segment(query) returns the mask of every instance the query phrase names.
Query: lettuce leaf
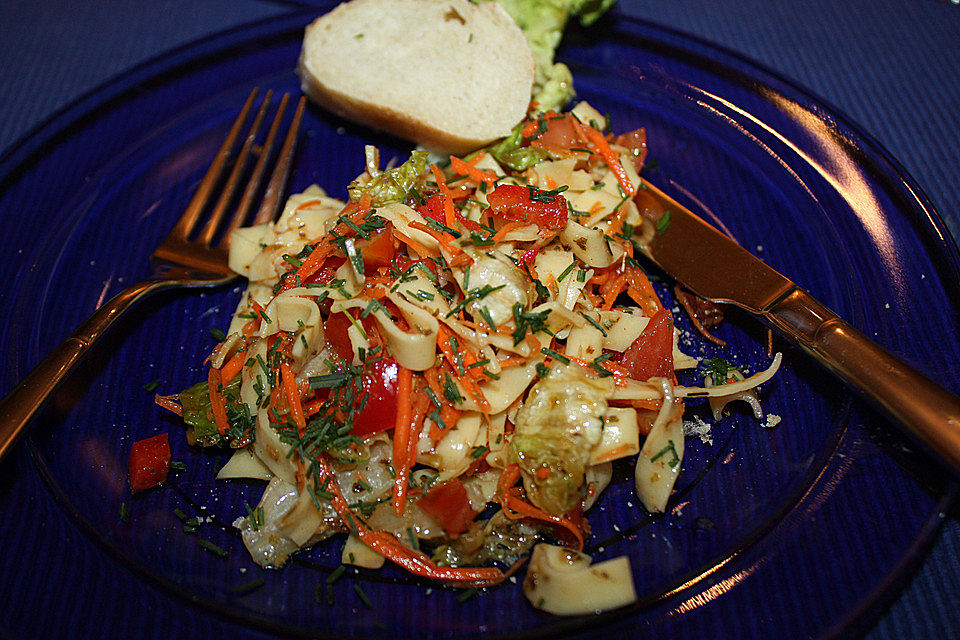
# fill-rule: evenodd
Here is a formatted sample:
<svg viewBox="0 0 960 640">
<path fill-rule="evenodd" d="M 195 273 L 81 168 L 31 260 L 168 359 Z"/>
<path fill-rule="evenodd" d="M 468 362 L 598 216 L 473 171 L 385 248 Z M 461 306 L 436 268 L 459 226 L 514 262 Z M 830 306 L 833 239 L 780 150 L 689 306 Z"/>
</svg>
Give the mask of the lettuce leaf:
<svg viewBox="0 0 960 640">
<path fill-rule="evenodd" d="M 410 190 L 416 183 L 418 178 L 427 166 L 428 151 L 417 149 L 412 152 L 410 158 L 401 165 L 378 174 L 365 184 L 354 180 L 348 187 L 348 191 L 351 201 L 356 202 L 366 193 L 370 193 L 372 200 L 372 206 L 376 207 L 404 201 Z"/>
</svg>

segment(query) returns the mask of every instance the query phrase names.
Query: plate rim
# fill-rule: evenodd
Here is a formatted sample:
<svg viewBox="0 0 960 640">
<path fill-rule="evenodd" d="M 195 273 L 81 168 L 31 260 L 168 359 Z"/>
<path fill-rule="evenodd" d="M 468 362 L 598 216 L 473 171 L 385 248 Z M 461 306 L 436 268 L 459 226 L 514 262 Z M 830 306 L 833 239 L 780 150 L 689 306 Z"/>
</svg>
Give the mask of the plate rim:
<svg viewBox="0 0 960 640">
<path fill-rule="evenodd" d="M 101 106 L 121 98 L 135 85 L 144 80 L 155 80 L 159 75 L 174 73 L 181 66 L 264 37 L 260 30 L 270 26 L 270 36 L 286 33 L 306 17 L 319 14 L 321 6 L 307 9 L 301 9 L 232 27 L 181 45 L 170 51 L 156 56 L 112 77 L 54 112 L 0 153 L 0 194 L 23 167 L 37 158 L 46 144 L 62 135 L 66 134 Z M 674 38 L 695 43 L 734 59 L 759 73 L 761 82 L 766 83 L 772 79 L 784 84 L 793 96 L 801 96 L 821 107 L 834 119 L 853 132 L 893 170 L 884 174 L 887 179 L 894 177 L 911 195 L 926 217 L 926 224 L 912 224 L 927 244 L 932 240 L 946 255 L 944 260 L 934 260 L 941 269 L 945 267 L 956 274 L 960 269 L 956 244 L 939 213 L 907 171 L 874 139 L 832 105 L 753 60 L 693 35 L 648 21 L 617 14 L 619 19 L 635 23 L 656 33 L 664 33 Z M 916 553 L 908 551 L 888 574 L 889 579 L 879 591 L 884 592 L 905 572 L 904 564 L 918 565 L 922 556 L 929 548 L 943 521 L 935 512 L 924 529 L 923 540 L 915 539 Z M 872 600 L 832 636 L 838 635 L 868 611 L 875 598 L 883 596 L 874 587 L 864 597 Z M 954 489 L 941 499 L 948 500 L 938 510 L 943 510 L 956 497 L 956 485 L 951 485 Z M 31 454 L 37 454 L 31 440 Z M 934 237 L 925 237 L 932 232 Z"/>
</svg>

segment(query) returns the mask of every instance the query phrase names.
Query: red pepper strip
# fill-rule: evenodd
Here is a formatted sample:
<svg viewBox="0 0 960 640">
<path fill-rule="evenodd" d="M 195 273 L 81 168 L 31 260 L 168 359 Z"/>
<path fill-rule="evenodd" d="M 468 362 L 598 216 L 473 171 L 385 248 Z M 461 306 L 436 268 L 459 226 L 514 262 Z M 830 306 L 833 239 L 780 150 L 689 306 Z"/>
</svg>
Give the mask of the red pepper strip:
<svg viewBox="0 0 960 640">
<path fill-rule="evenodd" d="M 591 127 L 583 127 L 583 131 L 596 148 L 599 154 L 607 165 L 612 170 L 625 193 L 631 196 L 636 192 L 617 156 L 610 147 L 603 135 L 595 129 Z"/>
<path fill-rule="evenodd" d="M 506 573 L 495 567 L 439 567 L 425 554 L 403 547 L 394 535 L 384 531 L 372 530 L 353 515 L 342 494 L 338 483 L 323 455 L 317 457 L 317 463 L 319 479 L 332 494 L 331 503 L 345 525 L 351 528 L 363 542 L 395 563 L 412 573 L 426 578 L 443 581 L 466 587 L 481 587 L 492 586 L 503 582 L 518 565 Z"/>
<path fill-rule="evenodd" d="M 412 370 L 400 366 L 398 373 L 398 410 L 395 423 L 393 443 L 393 462 L 396 476 L 393 495 L 393 510 L 399 516 L 404 513 L 410 466 L 408 456 L 409 442 L 411 438 L 412 414 L 411 394 L 412 390 Z"/>
<path fill-rule="evenodd" d="M 211 367 L 208 373 L 208 393 L 211 403 L 212 413 L 220 435 L 225 435 L 229 427 L 226 414 L 226 404 L 222 392 L 222 384 L 219 370 Z"/>
</svg>

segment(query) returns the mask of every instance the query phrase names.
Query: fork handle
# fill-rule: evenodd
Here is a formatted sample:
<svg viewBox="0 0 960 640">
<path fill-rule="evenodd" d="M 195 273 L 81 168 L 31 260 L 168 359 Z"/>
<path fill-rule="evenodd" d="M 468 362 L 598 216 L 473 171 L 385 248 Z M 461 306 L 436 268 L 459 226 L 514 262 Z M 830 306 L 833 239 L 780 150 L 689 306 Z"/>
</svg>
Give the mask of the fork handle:
<svg viewBox="0 0 960 640">
<path fill-rule="evenodd" d="M 852 327 L 803 290 L 796 288 L 763 314 L 770 323 L 848 384 L 855 388 L 894 418 L 956 472 L 960 472 L 960 398 L 935 383 Z"/>
<path fill-rule="evenodd" d="M 54 349 L 0 402 L 0 461 L 9 452 L 30 420 L 67 375 L 114 322 L 137 302 L 151 293 L 177 284 L 168 280 L 146 280 L 124 290 L 101 306 L 63 342 Z"/>
</svg>

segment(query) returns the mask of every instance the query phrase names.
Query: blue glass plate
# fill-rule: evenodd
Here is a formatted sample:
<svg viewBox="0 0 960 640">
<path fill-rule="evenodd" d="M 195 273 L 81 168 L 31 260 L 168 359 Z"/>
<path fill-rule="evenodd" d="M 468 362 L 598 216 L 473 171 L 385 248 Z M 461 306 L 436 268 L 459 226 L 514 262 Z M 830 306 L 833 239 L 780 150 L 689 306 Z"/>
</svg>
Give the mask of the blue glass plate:
<svg viewBox="0 0 960 640">
<path fill-rule="evenodd" d="M 26 441 L 32 467 L 58 506 L 41 525 L 10 537 L 43 552 L 43 560 L 5 558 L 3 568 L 23 575 L 7 602 L 44 589 L 54 570 L 66 623 L 94 620 L 120 635 L 194 637 L 201 628 L 240 637 L 556 637 L 589 632 L 686 637 L 831 637 L 854 626 L 920 557 L 955 491 L 926 456 L 913 450 L 885 421 L 797 352 L 775 340 L 786 364 L 764 393 L 764 408 L 783 420 L 771 430 L 740 411 L 714 425 L 710 444 L 692 438 L 668 515 L 651 518 L 633 497 L 630 465 L 618 465 L 613 484 L 589 517 L 593 532 L 588 549 L 598 560 L 628 554 L 641 602 L 628 609 L 588 618 L 558 619 L 532 610 L 514 583 L 469 596 L 421 582 L 398 571 L 349 572 L 334 584 L 332 605 L 321 588 L 339 561 L 339 543 L 321 544 L 280 571 L 262 571 L 251 562 L 229 523 L 259 499 L 260 485 L 212 480 L 226 456 L 188 450 L 176 420 L 153 405 L 151 383 L 162 393 L 174 393 L 203 377 L 203 360 L 214 343 L 208 329 L 225 327 L 241 289 L 236 286 L 199 293 L 173 294 L 147 302 L 117 329 L 42 414 Z M 955 391 L 960 387 L 960 337 L 955 312 L 959 260 L 939 218 L 901 168 L 851 123 L 799 89 L 735 55 L 645 23 L 612 16 L 590 30 L 571 32 L 559 56 L 572 67 L 580 96 L 610 115 L 616 132 L 646 127 L 651 153 L 646 175 L 689 207 L 724 226 L 741 242 L 864 331 Z M 63 111 L 0 161 L 1 263 L 7 319 L 2 331 L 5 390 L 105 298 L 149 273 L 146 259 L 179 215 L 243 99 L 253 86 L 296 92 L 295 64 L 308 14 L 294 14 L 225 33 L 173 52 L 115 80 Z M 410 147 L 310 108 L 291 183 L 295 190 L 316 182 L 337 196 L 363 168 L 363 144 L 377 144 L 385 159 L 407 155 Z M 187 464 L 162 490 L 130 497 L 125 468 L 131 442 L 161 432 L 170 432 L 174 458 Z M 723 352 L 690 335 L 683 346 L 695 355 L 725 355 L 755 371 L 767 363 L 765 330 L 733 311 L 718 333 L 732 345 Z M 38 518 L 29 507 L 47 498 L 36 494 L 14 503 L 6 517 Z M 76 551 L 58 542 L 79 530 L 99 551 Z M 125 603 L 145 586 L 153 604 L 135 617 Z M 179 515 L 201 518 L 198 534 L 185 533 Z M 227 551 L 225 559 L 200 546 L 199 537 Z M 706 407 L 693 404 L 690 413 L 706 417 Z"/>
</svg>

